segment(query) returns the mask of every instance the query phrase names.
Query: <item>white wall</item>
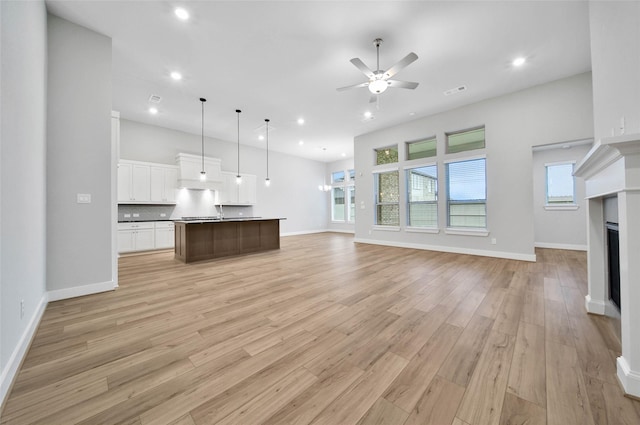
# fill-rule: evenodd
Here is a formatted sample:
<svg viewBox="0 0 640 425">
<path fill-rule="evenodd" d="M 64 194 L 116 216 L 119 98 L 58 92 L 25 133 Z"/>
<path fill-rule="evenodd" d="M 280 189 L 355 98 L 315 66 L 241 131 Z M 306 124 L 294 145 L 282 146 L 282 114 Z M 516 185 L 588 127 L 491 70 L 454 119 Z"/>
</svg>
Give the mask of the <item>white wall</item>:
<svg viewBox="0 0 640 425">
<path fill-rule="evenodd" d="M 272 184 L 267 188 L 264 184 L 266 173 L 266 151 L 258 148 L 241 145 L 240 154 L 240 173 L 257 174 L 257 204 L 248 210 L 255 216 L 268 217 L 283 217 L 287 219 L 281 222 L 281 233 L 286 234 L 324 231 L 328 223 L 328 197 L 317 189 L 325 171 L 326 164 L 276 152 L 269 152 L 269 175 Z M 175 157 L 177 153 L 201 154 L 201 136 L 127 120 L 121 118 L 120 151 L 120 158 L 168 164 L 175 164 Z M 206 137 L 205 142 L 205 156 L 222 159 L 222 170 L 235 172 L 237 168 L 237 144 Z M 200 212 L 215 211 L 209 207 L 200 205 L 205 195 L 191 192 L 190 201 L 194 206 L 194 216 Z M 239 207 L 225 208 L 225 215 L 229 216 L 243 210 Z M 176 216 L 187 215 L 184 208 L 179 204 L 176 208 Z M 199 106 L 196 102 L 194 109 L 195 117 L 199 116 Z"/>
<path fill-rule="evenodd" d="M 46 90 L 47 44 L 46 11 L 44 2 L 11 2 L 1 1 L 0 5 L 1 25 L 1 92 L 0 215 L 1 238 L 0 259 L 0 366 L 1 375 L 0 401 L 3 401 L 46 303 L 46 291 L 45 287 L 46 263 L 45 251 L 46 245 L 46 185 L 45 181 L 46 135 Z M 24 314 L 21 319 L 20 300 L 24 300 Z"/>
<path fill-rule="evenodd" d="M 354 158 L 349 158 L 347 159 L 331 162 L 326 165 L 326 178 L 327 183 L 331 183 L 331 173 L 338 171 L 345 171 L 345 179 L 349 179 L 347 171 L 354 168 Z M 329 218 L 328 230 L 340 232 L 353 233 L 355 232 L 355 223 L 341 222 L 337 222 L 331 221 L 331 212 L 329 212 Z M 328 208 L 331 208 L 331 192 L 328 192 L 327 197 Z M 345 204 L 346 209 L 349 204 Z M 358 212 L 356 207 L 356 216 Z M 347 196 L 346 191 L 344 196 Z"/>
<path fill-rule="evenodd" d="M 47 152 L 47 285 L 55 298 L 113 288 L 114 282 L 111 265 L 112 253 L 111 181 L 112 177 L 111 126 L 112 91 L 111 82 L 111 39 L 53 15 L 48 16 L 48 47 L 49 59 L 48 82 Z M 91 204 L 78 204 L 75 197 L 78 193 L 91 195 Z"/>
<path fill-rule="evenodd" d="M 590 138 L 593 131 L 590 72 L 427 117 L 355 138 L 355 169 L 364 175 L 356 180 L 356 200 L 359 206 L 364 201 L 364 209 L 359 208 L 355 227 L 357 241 L 387 244 L 530 260 L 534 259 L 534 233 L 532 167 L 531 148 L 535 145 Z M 439 225 L 441 232 L 437 234 L 380 231 L 374 228 L 373 149 L 398 143 L 401 158 L 404 154 L 404 142 L 434 134 L 438 137 L 438 159 L 440 180 Z M 443 230 L 446 226 L 446 210 L 443 160 L 449 157 L 444 154 L 444 133 L 479 126 L 486 126 L 487 202 L 488 237 L 466 236 L 446 234 Z M 401 227 L 405 227 L 406 207 L 401 201 L 400 206 Z M 400 178 L 400 193 L 404 193 L 404 179 Z M 496 245 L 491 244 L 491 238 L 496 238 Z"/>
<path fill-rule="evenodd" d="M 625 117 L 625 133 L 640 133 L 640 61 L 640 1 L 590 1 L 591 56 L 592 60 L 594 119 L 594 136 L 596 140 L 613 135 L 620 135 L 620 118 Z"/>
<path fill-rule="evenodd" d="M 578 208 L 574 210 L 551 210 L 545 209 L 546 199 L 546 173 L 545 164 L 566 161 L 573 161 L 577 164 L 584 157 L 591 147 L 592 144 L 573 146 L 567 149 L 557 146 L 553 149 L 533 150 L 533 184 L 534 212 L 535 246 L 549 248 L 587 250 L 586 221 L 585 184 L 584 179 L 575 177 L 575 202 Z"/>
</svg>

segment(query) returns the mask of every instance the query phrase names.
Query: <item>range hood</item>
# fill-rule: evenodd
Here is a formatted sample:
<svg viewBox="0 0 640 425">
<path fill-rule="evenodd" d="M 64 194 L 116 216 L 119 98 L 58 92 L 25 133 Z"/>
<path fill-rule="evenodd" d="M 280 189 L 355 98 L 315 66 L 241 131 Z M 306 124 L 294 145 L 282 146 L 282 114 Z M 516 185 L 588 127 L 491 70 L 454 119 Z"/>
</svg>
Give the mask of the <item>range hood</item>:
<svg viewBox="0 0 640 425">
<path fill-rule="evenodd" d="M 221 160 L 217 158 L 204 157 L 204 169 L 206 173 L 206 180 L 202 181 L 200 178 L 202 169 L 202 156 L 183 153 L 176 154 L 176 163 L 179 167 L 178 174 L 178 187 L 182 188 L 203 190 L 207 189 L 214 190 L 220 190 L 222 186 Z"/>
</svg>

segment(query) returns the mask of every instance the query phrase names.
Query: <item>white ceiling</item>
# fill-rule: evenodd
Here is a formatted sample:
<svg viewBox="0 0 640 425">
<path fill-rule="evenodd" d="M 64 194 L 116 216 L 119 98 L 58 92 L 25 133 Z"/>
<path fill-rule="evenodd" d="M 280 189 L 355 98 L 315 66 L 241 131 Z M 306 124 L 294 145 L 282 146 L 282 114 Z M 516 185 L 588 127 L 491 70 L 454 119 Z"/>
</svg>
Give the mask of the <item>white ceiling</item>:
<svg viewBox="0 0 640 425">
<path fill-rule="evenodd" d="M 589 19 L 587 1 L 501 1 L 497 2 L 419 1 L 117 1 L 46 1 L 49 12 L 113 38 L 113 107 L 123 118 L 197 134 L 201 132 L 201 97 L 207 97 L 205 135 L 233 142 L 237 140 L 236 109 L 242 109 L 240 139 L 246 145 L 265 146 L 257 137 L 266 117 L 271 119 L 270 149 L 316 160 L 328 161 L 353 156 L 353 137 L 446 110 L 590 70 Z M 337 93 L 336 88 L 365 81 L 365 76 L 348 61 L 357 56 L 375 70 L 374 38 L 384 38 L 380 53 L 380 67 L 385 70 L 413 50 L 420 58 L 396 75 L 395 79 L 420 82 L 416 90 L 390 88 L 379 97 L 379 108 L 369 102 L 370 94 L 365 87 Z M 162 95 L 157 116 L 148 114 L 150 94 Z M 177 5 L 188 9 L 192 17 L 183 23 L 172 12 Z M 466 84 L 468 91 L 445 97 L 444 90 Z M 527 56 L 527 64 L 516 69 L 510 63 L 516 56 Z M 175 69 L 184 75 L 183 81 L 173 81 L 168 74 Z M 369 109 L 375 118 L 366 121 L 362 114 Z M 301 116 L 307 121 L 301 126 L 295 121 Z"/>
</svg>

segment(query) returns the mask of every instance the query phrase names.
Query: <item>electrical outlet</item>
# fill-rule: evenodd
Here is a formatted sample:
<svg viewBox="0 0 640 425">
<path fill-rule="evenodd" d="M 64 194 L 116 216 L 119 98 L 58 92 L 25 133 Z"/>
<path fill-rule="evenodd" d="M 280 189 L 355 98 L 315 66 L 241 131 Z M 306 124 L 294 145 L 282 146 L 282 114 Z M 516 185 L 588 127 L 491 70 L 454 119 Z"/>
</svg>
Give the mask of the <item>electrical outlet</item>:
<svg viewBox="0 0 640 425">
<path fill-rule="evenodd" d="M 21 299 L 20 304 L 20 318 L 23 319 L 24 315 L 24 301 L 25 300 Z"/>
<path fill-rule="evenodd" d="M 140 216 L 139 213 L 133 213 L 133 217 L 136 218 L 138 218 Z"/>
<path fill-rule="evenodd" d="M 623 115 L 620 119 L 620 133 L 621 135 L 625 134 L 625 118 Z"/>
<path fill-rule="evenodd" d="M 491 240 L 491 244 L 496 245 L 497 241 L 497 240 L 496 238 L 492 238 Z"/>
<path fill-rule="evenodd" d="M 125 213 L 124 216 L 124 218 L 130 218 L 131 216 L 131 214 L 127 213 Z"/>
<path fill-rule="evenodd" d="M 166 217 L 166 214 L 165 213 L 161 213 L 160 216 L 161 217 Z"/>
</svg>

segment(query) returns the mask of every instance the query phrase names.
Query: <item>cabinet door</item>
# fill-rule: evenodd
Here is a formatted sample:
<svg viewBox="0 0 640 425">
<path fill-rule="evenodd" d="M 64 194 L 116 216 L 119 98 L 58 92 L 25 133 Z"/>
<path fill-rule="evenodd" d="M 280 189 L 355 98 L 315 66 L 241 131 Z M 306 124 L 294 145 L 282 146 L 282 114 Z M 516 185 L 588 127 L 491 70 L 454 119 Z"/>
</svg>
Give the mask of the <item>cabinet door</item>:
<svg viewBox="0 0 640 425">
<path fill-rule="evenodd" d="M 224 172 L 222 173 L 223 181 L 223 189 L 220 194 L 219 202 L 224 205 L 233 205 L 237 203 L 238 199 L 238 186 L 236 182 L 236 177 L 235 173 Z"/>
<path fill-rule="evenodd" d="M 132 171 L 132 197 L 134 201 L 139 202 L 151 201 L 150 178 L 150 167 L 143 165 L 138 165 L 134 164 Z"/>
<path fill-rule="evenodd" d="M 134 230 L 120 230 L 116 233 L 118 233 L 118 252 L 121 253 L 133 251 L 135 250 L 134 240 L 135 232 Z"/>
<path fill-rule="evenodd" d="M 168 168 L 164 170 L 163 178 L 164 180 L 164 202 L 176 203 L 177 179 L 178 175 L 178 170 L 174 168 Z M 173 241 L 172 244 L 173 247 Z"/>
<path fill-rule="evenodd" d="M 123 203 L 130 202 L 132 199 L 131 187 L 132 185 L 132 164 L 124 164 L 122 163 L 118 165 L 117 176 L 117 194 L 118 202 Z"/>
<path fill-rule="evenodd" d="M 175 235 L 174 229 L 170 228 L 166 228 L 162 229 L 155 229 L 155 248 L 159 249 L 170 248 L 174 248 L 174 233 Z"/>
<path fill-rule="evenodd" d="M 257 193 L 257 176 L 253 175 L 242 175 L 242 183 L 239 187 L 238 203 L 242 205 L 252 205 L 256 203 Z"/>
<path fill-rule="evenodd" d="M 150 200 L 153 202 L 164 202 L 164 169 L 160 167 L 150 167 Z"/>
<path fill-rule="evenodd" d="M 135 231 L 135 250 L 151 250 L 155 248 L 154 233 L 154 229 L 140 229 Z"/>
</svg>

